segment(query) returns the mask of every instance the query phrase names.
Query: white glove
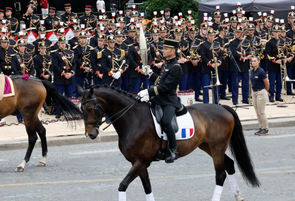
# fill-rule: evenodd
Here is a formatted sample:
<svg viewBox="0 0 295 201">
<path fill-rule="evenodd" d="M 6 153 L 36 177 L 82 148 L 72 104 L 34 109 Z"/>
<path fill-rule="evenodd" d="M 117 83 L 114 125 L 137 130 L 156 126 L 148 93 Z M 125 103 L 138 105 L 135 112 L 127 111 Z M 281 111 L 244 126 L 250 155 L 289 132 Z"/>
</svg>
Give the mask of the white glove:
<svg viewBox="0 0 295 201">
<path fill-rule="evenodd" d="M 121 73 L 122 72 L 118 71 L 111 76 L 115 79 L 119 79 L 121 77 Z"/>
<path fill-rule="evenodd" d="M 143 71 L 145 74 L 145 75 L 149 76 L 153 73 L 152 68 L 151 70 L 149 65 L 146 66 L 143 66 Z"/>
<path fill-rule="evenodd" d="M 141 90 L 137 95 L 139 96 L 141 101 L 143 102 L 147 102 L 149 100 L 149 96 L 148 91 L 147 89 L 143 89 L 145 90 Z"/>
</svg>

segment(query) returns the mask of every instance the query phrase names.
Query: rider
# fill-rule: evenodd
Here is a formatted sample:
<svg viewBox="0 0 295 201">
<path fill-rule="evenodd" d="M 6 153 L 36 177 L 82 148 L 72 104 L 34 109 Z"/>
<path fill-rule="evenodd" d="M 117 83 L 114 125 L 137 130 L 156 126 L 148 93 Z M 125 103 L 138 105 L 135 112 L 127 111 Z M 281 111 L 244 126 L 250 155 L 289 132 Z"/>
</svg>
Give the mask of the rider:
<svg viewBox="0 0 295 201">
<path fill-rule="evenodd" d="M 169 143 L 169 147 L 171 155 L 165 159 L 167 163 L 171 163 L 178 158 L 178 154 L 176 142 L 175 132 L 171 124 L 171 122 L 176 110 L 182 107 L 176 93 L 177 87 L 180 82 L 182 74 L 181 72 L 181 68 L 176 58 L 176 49 L 178 48 L 179 42 L 175 40 L 171 39 L 165 39 L 163 47 L 163 57 L 167 58 L 163 65 L 159 76 L 152 71 L 147 65 L 143 67 L 146 75 L 148 75 L 150 80 L 155 83 L 155 88 L 144 89 L 137 94 L 141 97 L 141 101 L 145 101 L 149 100 L 149 97 L 152 97 L 151 101 L 155 102 L 157 105 L 161 105 L 163 109 L 163 116 L 162 121 L 163 129 L 167 135 Z"/>
</svg>

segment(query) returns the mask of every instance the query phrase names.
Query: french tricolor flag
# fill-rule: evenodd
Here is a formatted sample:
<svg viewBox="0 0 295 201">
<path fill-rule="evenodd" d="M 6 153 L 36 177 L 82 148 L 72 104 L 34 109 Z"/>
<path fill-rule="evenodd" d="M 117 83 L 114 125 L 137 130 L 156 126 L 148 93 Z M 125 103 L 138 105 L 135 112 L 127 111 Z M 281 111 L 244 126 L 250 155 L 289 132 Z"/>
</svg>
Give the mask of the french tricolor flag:
<svg viewBox="0 0 295 201">
<path fill-rule="evenodd" d="M 182 138 L 187 138 L 193 135 L 193 129 L 191 128 L 183 128 L 182 131 Z"/>
</svg>

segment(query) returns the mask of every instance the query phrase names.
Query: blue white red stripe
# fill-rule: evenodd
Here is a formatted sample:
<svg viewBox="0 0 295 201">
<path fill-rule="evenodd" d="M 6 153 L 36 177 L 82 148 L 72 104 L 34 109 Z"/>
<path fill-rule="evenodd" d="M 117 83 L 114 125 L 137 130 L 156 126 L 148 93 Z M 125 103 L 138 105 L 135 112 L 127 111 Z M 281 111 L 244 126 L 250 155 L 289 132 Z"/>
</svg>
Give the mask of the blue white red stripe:
<svg viewBox="0 0 295 201">
<path fill-rule="evenodd" d="M 183 128 L 182 131 L 182 138 L 187 138 L 193 135 L 193 129 L 191 128 Z"/>
</svg>

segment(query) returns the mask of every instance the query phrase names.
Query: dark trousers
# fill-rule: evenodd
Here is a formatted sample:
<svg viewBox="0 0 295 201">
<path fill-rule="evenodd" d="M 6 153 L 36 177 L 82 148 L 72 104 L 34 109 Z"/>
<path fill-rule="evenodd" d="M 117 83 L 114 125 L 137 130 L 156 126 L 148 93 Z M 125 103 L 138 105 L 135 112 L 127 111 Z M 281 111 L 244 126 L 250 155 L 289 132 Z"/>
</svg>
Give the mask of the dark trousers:
<svg viewBox="0 0 295 201">
<path fill-rule="evenodd" d="M 222 85 L 219 86 L 219 91 L 220 97 L 223 97 L 223 99 L 226 95 L 226 91 L 229 74 L 229 71 L 220 71 L 219 74 L 219 78 Z"/>
<path fill-rule="evenodd" d="M 201 72 L 191 72 L 189 73 L 188 74 L 188 89 L 193 89 L 195 92 L 195 99 L 199 98 L 201 86 Z"/>
<path fill-rule="evenodd" d="M 179 85 L 179 89 L 180 91 L 183 90 L 187 90 L 188 88 L 188 74 L 183 74 L 185 75 L 182 75 Z"/>
<path fill-rule="evenodd" d="M 279 72 L 272 72 L 270 71 L 268 72 L 270 85 L 269 91 L 270 95 L 269 98 L 274 98 L 274 94 L 275 88 L 276 86 L 276 93 L 275 98 L 278 99 L 281 97 L 282 82 L 281 81 L 281 73 Z"/>
<path fill-rule="evenodd" d="M 209 85 L 211 85 L 211 74 L 203 74 L 203 103 L 209 103 Z M 219 94 L 218 91 L 218 87 L 214 86 L 213 86 L 212 85 L 212 90 L 213 88 L 214 87 L 214 100 L 216 105 L 218 102 L 218 100 L 217 95 Z M 217 83 L 216 82 L 216 78 L 213 78 L 213 84 Z"/>
<path fill-rule="evenodd" d="M 171 123 L 172 119 L 175 114 L 176 109 L 175 107 L 170 105 L 165 105 L 167 106 L 162 106 L 163 110 L 163 114 L 162 123 L 163 129 L 167 135 L 169 143 L 169 147 L 173 149 L 177 148 L 176 145 L 176 140 L 175 133 L 172 127 Z"/>
<path fill-rule="evenodd" d="M 232 79 L 232 101 L 233 103 L 237 103 L 238 99 L 238 85 L 239 87 L 237 80 L 240 76 L 241 77 L 242 83 L 242 101 L 246 102 L 248 101 L 249 91 L 249 72 L 239 72 L 237 78 L 237 73 L 235 71 L 231 71 L 230 74 L 230 75 Z"/>
<path fill-rule="evenodd" d="M 101 80 L 95 80 L 94 83 L 94 85 L 101 85 Z"/>
<path fill-rule="evenodd" d="M 137 93 L 141 90 L 140 87 L 142 82 L 143 84 L 143 89 L 147 89 L 148 87 L 148 77 L 143 77 L 145 78 L 130 78 L 129 81 L 129 92 L 133 93 Z"/>
<path fill-rule="evenodd" d="M 63 95 L 64 93 L 67 98 L 72 97 L 73 97 L 73 88 L 74 88 L 73 84 L 69 84 L 71 85 L 55 85 L 55 87 L 58 93 Z M 56 114 L 60 115 L 60 113 L 61 113 L 59 108 L 57 105 L 56 110 Z"/>
<path fill-rule="evenodd" d="M 121 85 L 122 89 L 122 90 L 127 91 L 129 91 L 128 84 L 128 79 L 129 75 L 125 75 L 121 77 L 122 79 L 122 87 Z"/>
</svg>

